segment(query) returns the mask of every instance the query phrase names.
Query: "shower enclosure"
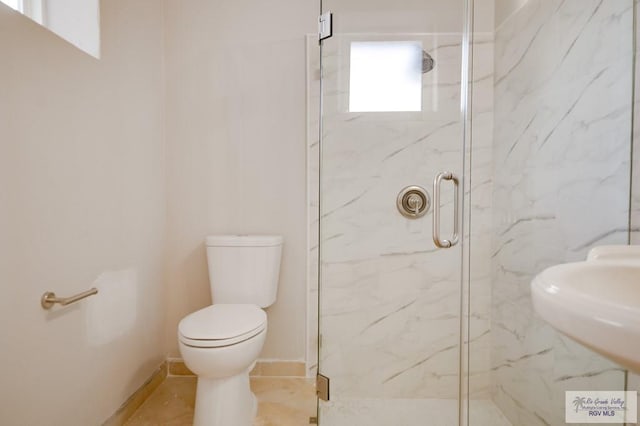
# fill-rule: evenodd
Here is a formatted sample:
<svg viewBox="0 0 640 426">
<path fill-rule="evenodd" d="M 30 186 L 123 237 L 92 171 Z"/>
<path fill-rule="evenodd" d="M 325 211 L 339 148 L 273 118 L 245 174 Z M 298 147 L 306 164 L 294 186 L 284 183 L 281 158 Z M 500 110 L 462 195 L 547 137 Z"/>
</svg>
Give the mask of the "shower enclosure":
<svg viewBox="0 0 640 426">
<path fill-rule="evenodd" d="M 319 313 L 318 371 L 329 380 L 329 401 L 319 400 L 320 425 L 564 425 L 564 390 L 625 390 L 626 371 L 554 331 L 534 314 L 529 291 L 530 280 L 544 268 L 559 263 L 583 259 L 590 247 L 605 244 L 627 244 L 630 239 L 634 8 L 633 0 L 540 0 L 496 2 L 489 0 L 403 0 L 395 1 L 321 0 L 325 28 L 333 33 L 321 42 L 319 67 L 321 108 L 318 151 L 319 165 L 318 235 Z"/>
</svg>

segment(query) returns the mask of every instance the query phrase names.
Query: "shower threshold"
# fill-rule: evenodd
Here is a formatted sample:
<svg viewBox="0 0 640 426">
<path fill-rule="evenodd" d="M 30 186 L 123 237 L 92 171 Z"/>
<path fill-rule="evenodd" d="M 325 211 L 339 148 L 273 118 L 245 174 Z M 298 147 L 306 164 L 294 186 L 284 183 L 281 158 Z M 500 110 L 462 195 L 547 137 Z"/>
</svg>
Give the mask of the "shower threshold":
<svg viewBox="0 0 640 426">
<path fill-rule="evenodd" d="M 352 426 L 356 425 L 379 426 L 423 426 L 427 424 L 431 426 L 453 426 L 458 424 L 458 402 L 453 399 L 345 399 L 326 402 L 321 400 L 319 414 L 320 426 Z M 513 426 L 491 400 L 471 400 L 470 405 L 470 426 Z"/>
</svg>

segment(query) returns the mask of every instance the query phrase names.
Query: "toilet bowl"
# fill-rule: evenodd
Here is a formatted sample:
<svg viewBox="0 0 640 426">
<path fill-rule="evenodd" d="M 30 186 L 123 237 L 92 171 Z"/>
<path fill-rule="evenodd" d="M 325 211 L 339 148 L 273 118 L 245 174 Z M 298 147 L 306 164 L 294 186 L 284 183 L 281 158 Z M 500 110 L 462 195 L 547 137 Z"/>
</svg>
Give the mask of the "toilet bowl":
<svg viewBox="0 0 640 426">
<path fill-rule="evenodd" d="M 217 425 L 239 426 L 250 425 L 255 416 L 257 405 L 249 387 L 249 374 L 263 346 L 267 330 L 267 320 L 265 312 L 255 305 L 244 304 L 212 305 L 189 315 L 180 322 L 178 336 L 180 351 L 185 363 L 198 377 L 194 426 Z"/>
<path fill-rule="evenodd" d="M 256 398 L 250 390 L 249 375 L 263 347 L 267 331 L 267 314 L 261 309 L 275 303 L 277 291 L 282 241 L 281 236 L 211 236 L 206 238 L 211 293 L 214 304 L 187 315 L 180 322 L 178 328 L 179 349 L 185 364 L 198 378 L 194 419 L 194 426 L 251 426 L 257 410 Z"/>
</svg>

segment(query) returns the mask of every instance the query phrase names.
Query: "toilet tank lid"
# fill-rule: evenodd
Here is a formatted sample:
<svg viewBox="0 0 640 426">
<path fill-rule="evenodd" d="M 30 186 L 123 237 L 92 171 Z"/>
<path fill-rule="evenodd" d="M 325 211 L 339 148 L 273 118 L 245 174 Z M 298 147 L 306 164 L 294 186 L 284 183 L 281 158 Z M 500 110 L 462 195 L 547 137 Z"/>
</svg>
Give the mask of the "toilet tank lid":
<svg viewBox="0 0 640 426">
<path fill-rule="evenodd" d="M 248 247 L 277 246 L 283 244 L 283 237 L 278 235 L 212 235 L 206 237 L 206 245 L 209 247 Z"/>
</svg>

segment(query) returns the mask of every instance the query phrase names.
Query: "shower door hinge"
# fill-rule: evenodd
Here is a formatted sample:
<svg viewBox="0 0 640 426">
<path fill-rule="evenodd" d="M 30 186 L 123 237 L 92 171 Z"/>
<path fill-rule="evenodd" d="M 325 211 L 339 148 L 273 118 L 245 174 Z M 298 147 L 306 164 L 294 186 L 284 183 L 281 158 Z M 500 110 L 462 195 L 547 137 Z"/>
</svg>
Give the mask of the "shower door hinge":
<svg viewBox="0 0 640 426">
<path fill-rule="evenodd" d="M 330 382 L 329 378 L 323 375 L 318 373 L 316 377 L 316 393 L 318 398 L 325 401 L 329 401 L 330 395 Z"/>
<path fill-rule="evenodd" d="M 318 24 L 319 42 L 332 36 L 332 14 L 329 10 L 319 16 Z"/>
</svg>

